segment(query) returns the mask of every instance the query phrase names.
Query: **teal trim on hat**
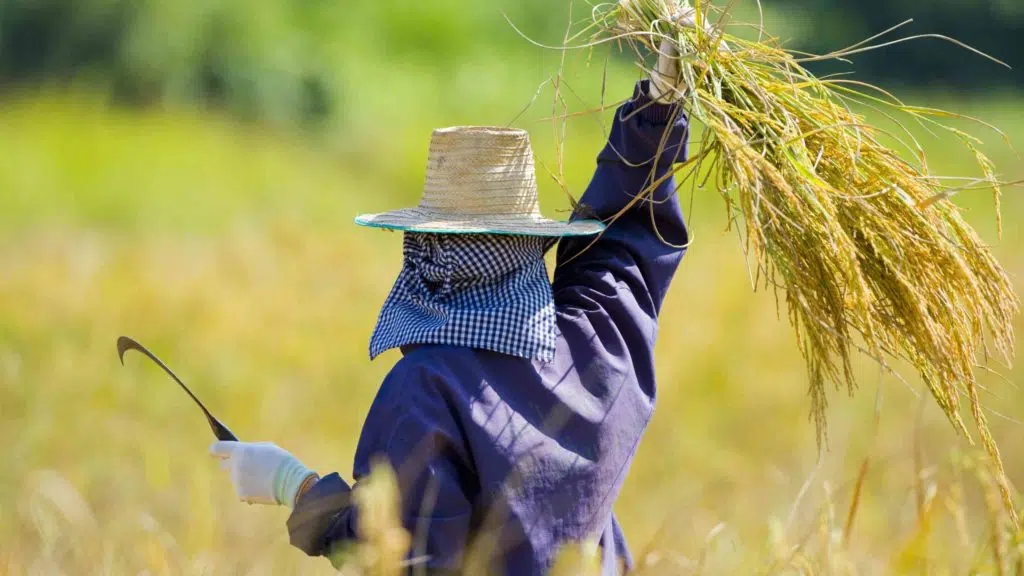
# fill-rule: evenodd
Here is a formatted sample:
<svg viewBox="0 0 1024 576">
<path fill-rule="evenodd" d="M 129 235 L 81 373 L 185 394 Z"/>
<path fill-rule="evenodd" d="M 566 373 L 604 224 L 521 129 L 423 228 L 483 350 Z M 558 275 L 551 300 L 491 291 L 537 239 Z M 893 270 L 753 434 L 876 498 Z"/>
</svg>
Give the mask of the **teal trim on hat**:
<svg viewBox="0 0 1024 576">
<path fill-rule="evenodd" d="M 439 234 L 487 234 L 517 236 L 556 237 L 569 237 L 592 236 L 603 232 L 606 228 L 605 224 L 597 220 L 588 219 L 565 222 L 549 220 L 531 223 L 530 230 L 512 225 L 505 227 L 474 226 L 469 223 L 459 222 L 466 225 L 441 228 L 434 226 L 411 223 L 403 224 L 375 221 L 374 217 L 387 215 L 362 215 L 355 218 L 355 223 L 360 226 L 396 231 Z"/>
</svg>

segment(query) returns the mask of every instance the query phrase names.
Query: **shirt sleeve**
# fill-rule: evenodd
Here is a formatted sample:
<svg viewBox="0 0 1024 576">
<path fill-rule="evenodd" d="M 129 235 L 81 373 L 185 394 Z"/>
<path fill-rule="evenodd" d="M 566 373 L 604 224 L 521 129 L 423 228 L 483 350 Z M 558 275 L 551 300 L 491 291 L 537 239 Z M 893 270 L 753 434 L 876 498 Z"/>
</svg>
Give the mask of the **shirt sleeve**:
<svg viewBox="0 0 1024 576">
<path fill-rule="evenodd" d="M 654 103 L 647 94 L 647 82 L 640 82 L 632 98 L 617 111 L 608 142 L 598 157 L 596 171 L 574 217 L 600 218 L 608 223 L 608 229 L 599 237 L 576 237 L 563 239 L 559 244 L 554 283 L 556 303 L 562 312 L 587 315 L 594 325 L 616 330 L 632 346 L 652 348 L 658 315 L 665 295 L 684 252 L 688 237 L 672 173 L 673 165 L 688 160 L 688 120 L 681 107 Z M 637 195 L 651 188 L 655 187 L 648 198 L 637 200 Z"/>
<path fill-rule="evenodd" d="M 356 530 L 355 523 L 357 512 L 351 501 L 351 488 L 336 472 L 322 478 L 300 497 L 287 522 L 287 526 L 291 544 L 311 556 L 325 556 L 329 554 L 334 543 L 356 540 Z"/>
<path fill-rule="evenodd" d="M 468 469 L 456 426 L 442 401 L 430 394 L 419 392 L 431 389 L 429 377 L 423 386 L 411 385 L 410 378 L 422 377 L 419 371 L 403 370 L 389 374 L 381 388 L 382 393 L 368 415 L 357 450 L 354 469 L 355 487 L 370 474 L 373 462 L 381 458 L 391 465 L 397 476 L 401 500 L 401 522 L 412 537 L 411 559 L 424 563 L 432 572 L 459 567 L 469 535 L 472 507 L 465 488 L 471 485 L 472 472 Z M 320 480 L 300 498 L 288 522 L 291 543 L 311 556 L 328 556 L 361 538 L 359 512 L 352 501 L 352 489 L 336 473 Z M 403 397 L 400 401 L 393 392 L 400 392 Z"/>
</svg>

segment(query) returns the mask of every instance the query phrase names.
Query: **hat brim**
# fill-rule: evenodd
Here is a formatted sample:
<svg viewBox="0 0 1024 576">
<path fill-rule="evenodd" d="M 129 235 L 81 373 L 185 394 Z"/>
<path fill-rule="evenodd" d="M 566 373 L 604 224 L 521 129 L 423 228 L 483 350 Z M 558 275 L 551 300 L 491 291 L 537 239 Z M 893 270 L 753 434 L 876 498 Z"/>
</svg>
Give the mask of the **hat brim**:
<svg viewBox="0 0 1024 576">
<path fill-rule="evenodd" d="M 445 234 L 489 234 L 555 237 L 588 236 L 597 234 L 605 230 L 605 224 L 596 220 L 580 220 L 565 222 L 524 215 L 516 216 L 503 215 L 499 216 L 483 215 L 459 218 L 449 214 L 415 208 L 409 208 L 378 214 L 359 215 L 355 220 L 356 224 L 363 226 L 411 232 Z"/>
</svg>

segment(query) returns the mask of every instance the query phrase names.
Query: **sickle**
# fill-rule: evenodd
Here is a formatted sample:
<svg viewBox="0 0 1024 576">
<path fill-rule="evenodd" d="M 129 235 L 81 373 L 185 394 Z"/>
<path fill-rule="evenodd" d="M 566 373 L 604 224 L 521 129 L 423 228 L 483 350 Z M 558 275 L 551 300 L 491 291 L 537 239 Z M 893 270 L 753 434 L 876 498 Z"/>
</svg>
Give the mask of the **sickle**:
<svg viewBox="0 0 1024 576">
<path fill-rule="evenodd" d="M 203 404 L 179 378 L 157 357 L 137 341 L 122 335 L 117 341 L 117 349 L 120 361 L 124 366 L 124 355 L 129 350 L 134 350 L 145 355 L 163 369 L 189 396 L 195 402 L 205 415 L 216 438 L 222 441 L 238 441 L 237 437 L 223 424 L 209 412 Z"/>
</svg>

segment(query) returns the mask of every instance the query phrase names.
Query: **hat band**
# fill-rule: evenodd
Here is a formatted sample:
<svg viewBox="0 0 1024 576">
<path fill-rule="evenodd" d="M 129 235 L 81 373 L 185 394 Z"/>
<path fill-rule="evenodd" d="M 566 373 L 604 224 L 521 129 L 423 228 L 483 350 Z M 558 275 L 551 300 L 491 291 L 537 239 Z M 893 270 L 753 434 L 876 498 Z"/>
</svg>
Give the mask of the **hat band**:
<svg viewBox="0 0 1024 576">
<path fill-rule="evenodd" d="M 504 195 L 485 198 L 458 199 L 454 201 L 450 198 L 438 198 L 424 197 L 419 205 L 420 209 L 440 214 L 472 216 L 488 215 L 501 216 L 512 216 L 541 217 L 541 213 L 536 199 L 525 198 L 520 195 Z"/>
</svg>

